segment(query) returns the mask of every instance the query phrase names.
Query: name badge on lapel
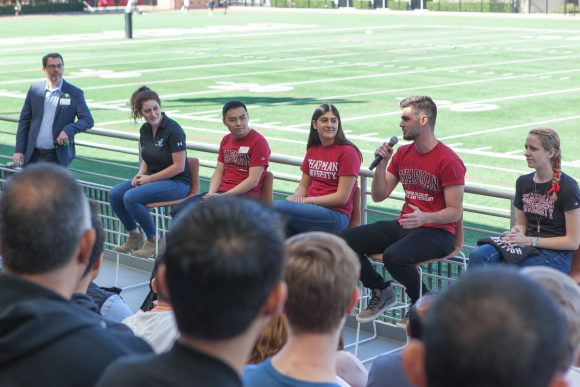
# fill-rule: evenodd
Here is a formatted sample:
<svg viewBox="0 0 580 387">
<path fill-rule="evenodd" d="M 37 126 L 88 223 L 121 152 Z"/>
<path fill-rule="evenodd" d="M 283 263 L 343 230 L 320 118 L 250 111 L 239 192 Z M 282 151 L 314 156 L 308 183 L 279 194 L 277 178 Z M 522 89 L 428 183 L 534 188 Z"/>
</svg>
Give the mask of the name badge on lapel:
<svg viewBox="0 0 580 387">
<path fill-rule="evenodd" d="M 61 98 L 59 101 L 59 105 L 66 106 L 70 105 L 71 103 L 71 99 L 69 98 Z"/>
</svg>

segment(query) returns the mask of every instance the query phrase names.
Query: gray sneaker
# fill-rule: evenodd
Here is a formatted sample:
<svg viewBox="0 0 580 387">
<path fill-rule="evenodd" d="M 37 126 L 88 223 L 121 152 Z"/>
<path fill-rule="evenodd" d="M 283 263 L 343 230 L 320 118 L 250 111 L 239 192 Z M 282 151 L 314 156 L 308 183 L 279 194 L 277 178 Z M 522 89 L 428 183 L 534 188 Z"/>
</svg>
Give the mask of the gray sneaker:
<svg viewBox="0 0 580 387">
<path fill-rule="evenodd" d="M 390 284 L 384 289 L 372 289 L 372 296 L 366 309 L 360 312 L 357 317 L 357 321 L 363 323 L 370 322 L 374 320 L 383 312 L 396 304 L 396 297 L 394 293 L 392 284 Z"/>
</svg>

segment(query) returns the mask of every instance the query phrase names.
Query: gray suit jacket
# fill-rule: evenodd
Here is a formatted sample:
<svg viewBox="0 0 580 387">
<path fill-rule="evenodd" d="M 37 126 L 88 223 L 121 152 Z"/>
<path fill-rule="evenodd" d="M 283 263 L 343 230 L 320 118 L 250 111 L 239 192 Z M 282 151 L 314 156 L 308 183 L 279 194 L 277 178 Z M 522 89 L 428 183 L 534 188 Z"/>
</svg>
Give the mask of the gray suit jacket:
<svg viewBox="0 0 580 387">
<path fill-rule="evenodd" d="M 66 132 L 70 141 L 69 146 L 56 146 L 55 150 L 59 164 L 67 167 L 75 157 L 74 135 L 79 132 L 87 130 L 93 126 L 94 121 L 85 101 L 83 91 L 63 80 L 60 96 L 53 124 L 53 138 L 56 139 L 62 130 Z M 20 116 L 16 138 L 15 152 L 24 153 L 24 166 L 28 163 L 32 156 L 43 116 L 46 80 L 30 85 Z"/>
</svg>

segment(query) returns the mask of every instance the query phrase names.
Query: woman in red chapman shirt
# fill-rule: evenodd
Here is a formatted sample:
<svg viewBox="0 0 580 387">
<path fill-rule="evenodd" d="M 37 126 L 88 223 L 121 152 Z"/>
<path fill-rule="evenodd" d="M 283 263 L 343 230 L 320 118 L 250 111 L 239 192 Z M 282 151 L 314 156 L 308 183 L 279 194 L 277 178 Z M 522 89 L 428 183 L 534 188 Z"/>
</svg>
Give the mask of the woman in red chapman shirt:
<svg viewBox="0 0 580 387">
<path fill-rule="evenodd" d="M 361 153 L 353 143 L 346 139 L 341 123 L 339 112 L 333 104 L 322 104 L 314 111 L 311 121 L 310 132 L 307 145 L 307 153 L 301 168 L 303 173 L 300 183 L 295 192 L 284 200 L 275 201 L 274 206 L 286 220 L 287 234 L 291 235 L 314 230 L 337 233 L 347 228 L 353 209 L 353 204 L 362 157 Z"/>
</svg>

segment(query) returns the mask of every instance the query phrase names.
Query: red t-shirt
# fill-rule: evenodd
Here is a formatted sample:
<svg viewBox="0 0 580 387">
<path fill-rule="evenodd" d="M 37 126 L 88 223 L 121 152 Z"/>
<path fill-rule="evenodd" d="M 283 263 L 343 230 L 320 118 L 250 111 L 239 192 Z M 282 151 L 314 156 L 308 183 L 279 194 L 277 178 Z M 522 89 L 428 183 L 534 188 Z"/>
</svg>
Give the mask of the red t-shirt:
<svg viewBox="0 0 580 387">
<path fill-rule="evenodd" d="M 359 176 L 361 160 L 355 148 L 349 145 L 344 145 L 335 144 L 327 146 L 319 145 L 309 148 L 301 167 L 302 172 L 311 177 L 311 183 L 308 188 L 307 196 L 314 197 L 335 193 L 337 190 L 340 176 Z M 357 186 L 356 182 L 347 201 L 344 205 L 340 206 L 328 207 L 344 213 L 350 218 L 353 210 L 353 201 Z"/>
<path fill-rule="evenodd" d="M 218 156 L 218 160 L 224 164 L 224 171 L 218 191 L 227 191 L 235 187 L 248 177 L 250 167 L 263 166 L 267 167 L 270 154 L 270 149 L 266 140 L 261 134 L 252 129 L 246 136 L 240 139 L 236 139 L 230 134 L 226 135 L 221 141 Z M 245 195 L 255 198 L 259 198 L 266 170 L 264 171 L 257 186 L 250 190 Z"/>
<path fill-rule="evenodd" d="M 452 149 L 440 142 L 432 150 L 424 154 L 418 152 L 413 144 L 401 146 L 394 155 L 387 170 L 398 178 L 405 190 L 405 202 L 398 220 L 402 219 L 402 215 L 413 212 L 409 205 L 413 205 L 425 212 L 436 212 L 446 208 L 444 193 L 444 187 L 458 185 L 464 185 L 466 169 L 462 161 Z M 441 225 L 425 224 L 421 227 L 446 229 L 455 235 L 455 223 Z"/>
</svg>

